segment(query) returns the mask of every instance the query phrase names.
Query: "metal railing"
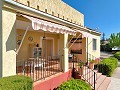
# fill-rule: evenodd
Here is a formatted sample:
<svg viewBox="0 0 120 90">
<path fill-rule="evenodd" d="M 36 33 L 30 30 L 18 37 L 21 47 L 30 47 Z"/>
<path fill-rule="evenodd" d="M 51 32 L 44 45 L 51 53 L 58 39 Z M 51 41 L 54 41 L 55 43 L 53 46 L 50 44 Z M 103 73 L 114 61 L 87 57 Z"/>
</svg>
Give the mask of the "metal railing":
<svg viewBox="0 0 120 90">
<path fill-rule="evenodd" d="M 89 68 L 89 66 L 85 65 L 84 66 L 84 74 L 80 76 L 91 85 L 94 90 L 95 90 L 95 86 L 97 78 L 97 74 L 94 70 Z"/>
<path fill-rule="evenodd" d="M 80 60 L 77 60 L 77 57 L 76 60 L 74 58 L 73 63 L 73 68 L 76 69 L 77 73 L 80 78 L 84 80 L 91 85 L 91 87 L 95 90 L 96 82 L 97 78 L 97 74 L 93 69 L 89 69 L 91 68 L 87 65 L 85 64 L 82 66 L 83 70 L 82 68 L 80 73 L 78 69 L 79 68 L 80 68 L 78 65 L 78 63 L 82 63 L 80 62 L 84 63 Z M 74 72 L 73 71 L 73 73 L 74 73 Z M 81 72 L 82 72 L 82 73 L 81 74 Z"/>
<path fill-rule="evenodd" d="M 25 75 L 30 77 L 34 80 L 32 81 L 37 81 L 42 79 L 46 79 L 45 78 L 55 74 L 61 71 L 60 68 L 59 61 L 60 61 L 58 56 L 53 56 L 55 57 L 41 58 L 29 58 L 28 60 L 18 61 L 17 60 L 17 65 L 16 70 L 18 75 Z"/>
</svg>

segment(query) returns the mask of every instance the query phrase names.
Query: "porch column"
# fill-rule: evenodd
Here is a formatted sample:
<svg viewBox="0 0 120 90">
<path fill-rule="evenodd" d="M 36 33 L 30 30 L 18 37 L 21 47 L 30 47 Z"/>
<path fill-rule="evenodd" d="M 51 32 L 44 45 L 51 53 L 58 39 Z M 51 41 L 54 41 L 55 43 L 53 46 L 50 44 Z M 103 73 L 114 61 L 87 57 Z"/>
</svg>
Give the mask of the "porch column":
<svg viewBox="0 0 120 90">
<path fill-rule="evenodd" d="M 64 34 L 64 63 L 63 61 L 64 65 L 64 70 L 63 68 L 64 72 L 66 72 L 68 71 L 68 45 L 67 47 L 68 39 L 68 34 Z"/>
<path fill-rule="evenodd" d="M 64 56 L 64 48 L 63 50 L 64 46 L 64 35 L 62 34 L 60 34 L 60 41 L 59 39 L 60 43 L 60 70 L 62 70 L 63 72 L 64 68 L 63 70 L 64 66 L 63 68 L 64 64 L 63 66 Z"/>
<path fill-rule="evenodd" d="M 60 60 L 60 64 L 61 70 L 63 70 L 65 72 L 69 71 L 68 70 L 68 47 L 66 45 L 68 41 L 68 34 L 63 34 L 65 35 L 60 34 L 60 56 L 61 54 L 60 58 L 61 56 Z"/>
<path fill-rule="evenodd" d="M 4 77 L 14 75 L 16 74 L 16 21 L 15 23 L 16 19 L 16 13 L 14 11 L 4 8 L 1 9 L 1 5 L 2 7 L 1 2 L 2 0 L 0 2 L 0 77 Z"/>
</svg>

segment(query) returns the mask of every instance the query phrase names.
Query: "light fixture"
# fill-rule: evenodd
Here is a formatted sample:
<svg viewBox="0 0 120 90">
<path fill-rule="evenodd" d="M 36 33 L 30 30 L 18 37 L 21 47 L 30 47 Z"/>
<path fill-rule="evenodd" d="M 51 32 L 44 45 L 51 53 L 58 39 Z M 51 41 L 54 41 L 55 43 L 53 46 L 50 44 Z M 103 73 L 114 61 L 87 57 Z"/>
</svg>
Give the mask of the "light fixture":
<svg viewBox="0 0 120 90">
<path fill-rule="evenodd" d="M 43 40 L 45 40 L 46 39 L 45 34 L 45 30 L 44 33 Z"/>
<path fill-rule="evenodd" d="M 22 40 L 17 40 L 17 44 L 20 45 L 21 41 Z"/>
</svg>

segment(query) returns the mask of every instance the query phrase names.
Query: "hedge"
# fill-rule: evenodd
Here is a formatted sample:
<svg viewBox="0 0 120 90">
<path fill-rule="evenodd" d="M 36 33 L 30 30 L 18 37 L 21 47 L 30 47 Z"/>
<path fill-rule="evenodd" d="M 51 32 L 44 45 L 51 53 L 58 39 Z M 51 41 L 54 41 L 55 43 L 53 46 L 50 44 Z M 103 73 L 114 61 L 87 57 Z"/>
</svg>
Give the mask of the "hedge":
<svg viewBox="0 0 120 90">
<path fill-rule="evenodd" d="M 118 64 L 118 59 L 113 57 L 108 58 L 104 59 L 98 64 L 98 71 L 102 73 L 104 75 L 108 76 L 108 77 L 112 75 L 115 69 L 117 68 Z"/>
<path fill-rule="evenodd" d="M 65 82 L 56 89 L 58 90 L 92 90 L 90 85 L 84 81 L 82 80 L 76 79 L 72 79 L 70 80 L 66 82 Z"/>
<path fill-rule="evenodd" d="M 116 52 L 114 55 L 114 57 L 118 59 L 119 61 L 120 59 L 120 52 Z"/>
<path fill-rule="evenodd" d="M 33 86 L 32 87 L 33 82 L 31 78 L 29 77 L 16 75 L 14 76 L 12 76 L 0 78 L 0 90 L 32 90 Z"/>
</svg>

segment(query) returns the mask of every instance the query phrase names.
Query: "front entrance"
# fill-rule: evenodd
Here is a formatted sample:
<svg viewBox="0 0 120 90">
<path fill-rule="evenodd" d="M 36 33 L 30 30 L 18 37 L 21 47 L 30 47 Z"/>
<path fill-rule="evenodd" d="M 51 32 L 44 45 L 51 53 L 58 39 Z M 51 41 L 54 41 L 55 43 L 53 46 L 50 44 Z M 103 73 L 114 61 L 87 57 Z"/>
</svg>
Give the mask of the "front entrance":
<svg viewBox="0 0 120 90">
<path fill-rule="evenodd" d="M 51 39 L 45 39 L 47 40 L 42 40 L 42 42 L 43 54 L 42 52 L 43 57 L 52 57 L 53 55 L 53 40 Z"/>
</svg>

